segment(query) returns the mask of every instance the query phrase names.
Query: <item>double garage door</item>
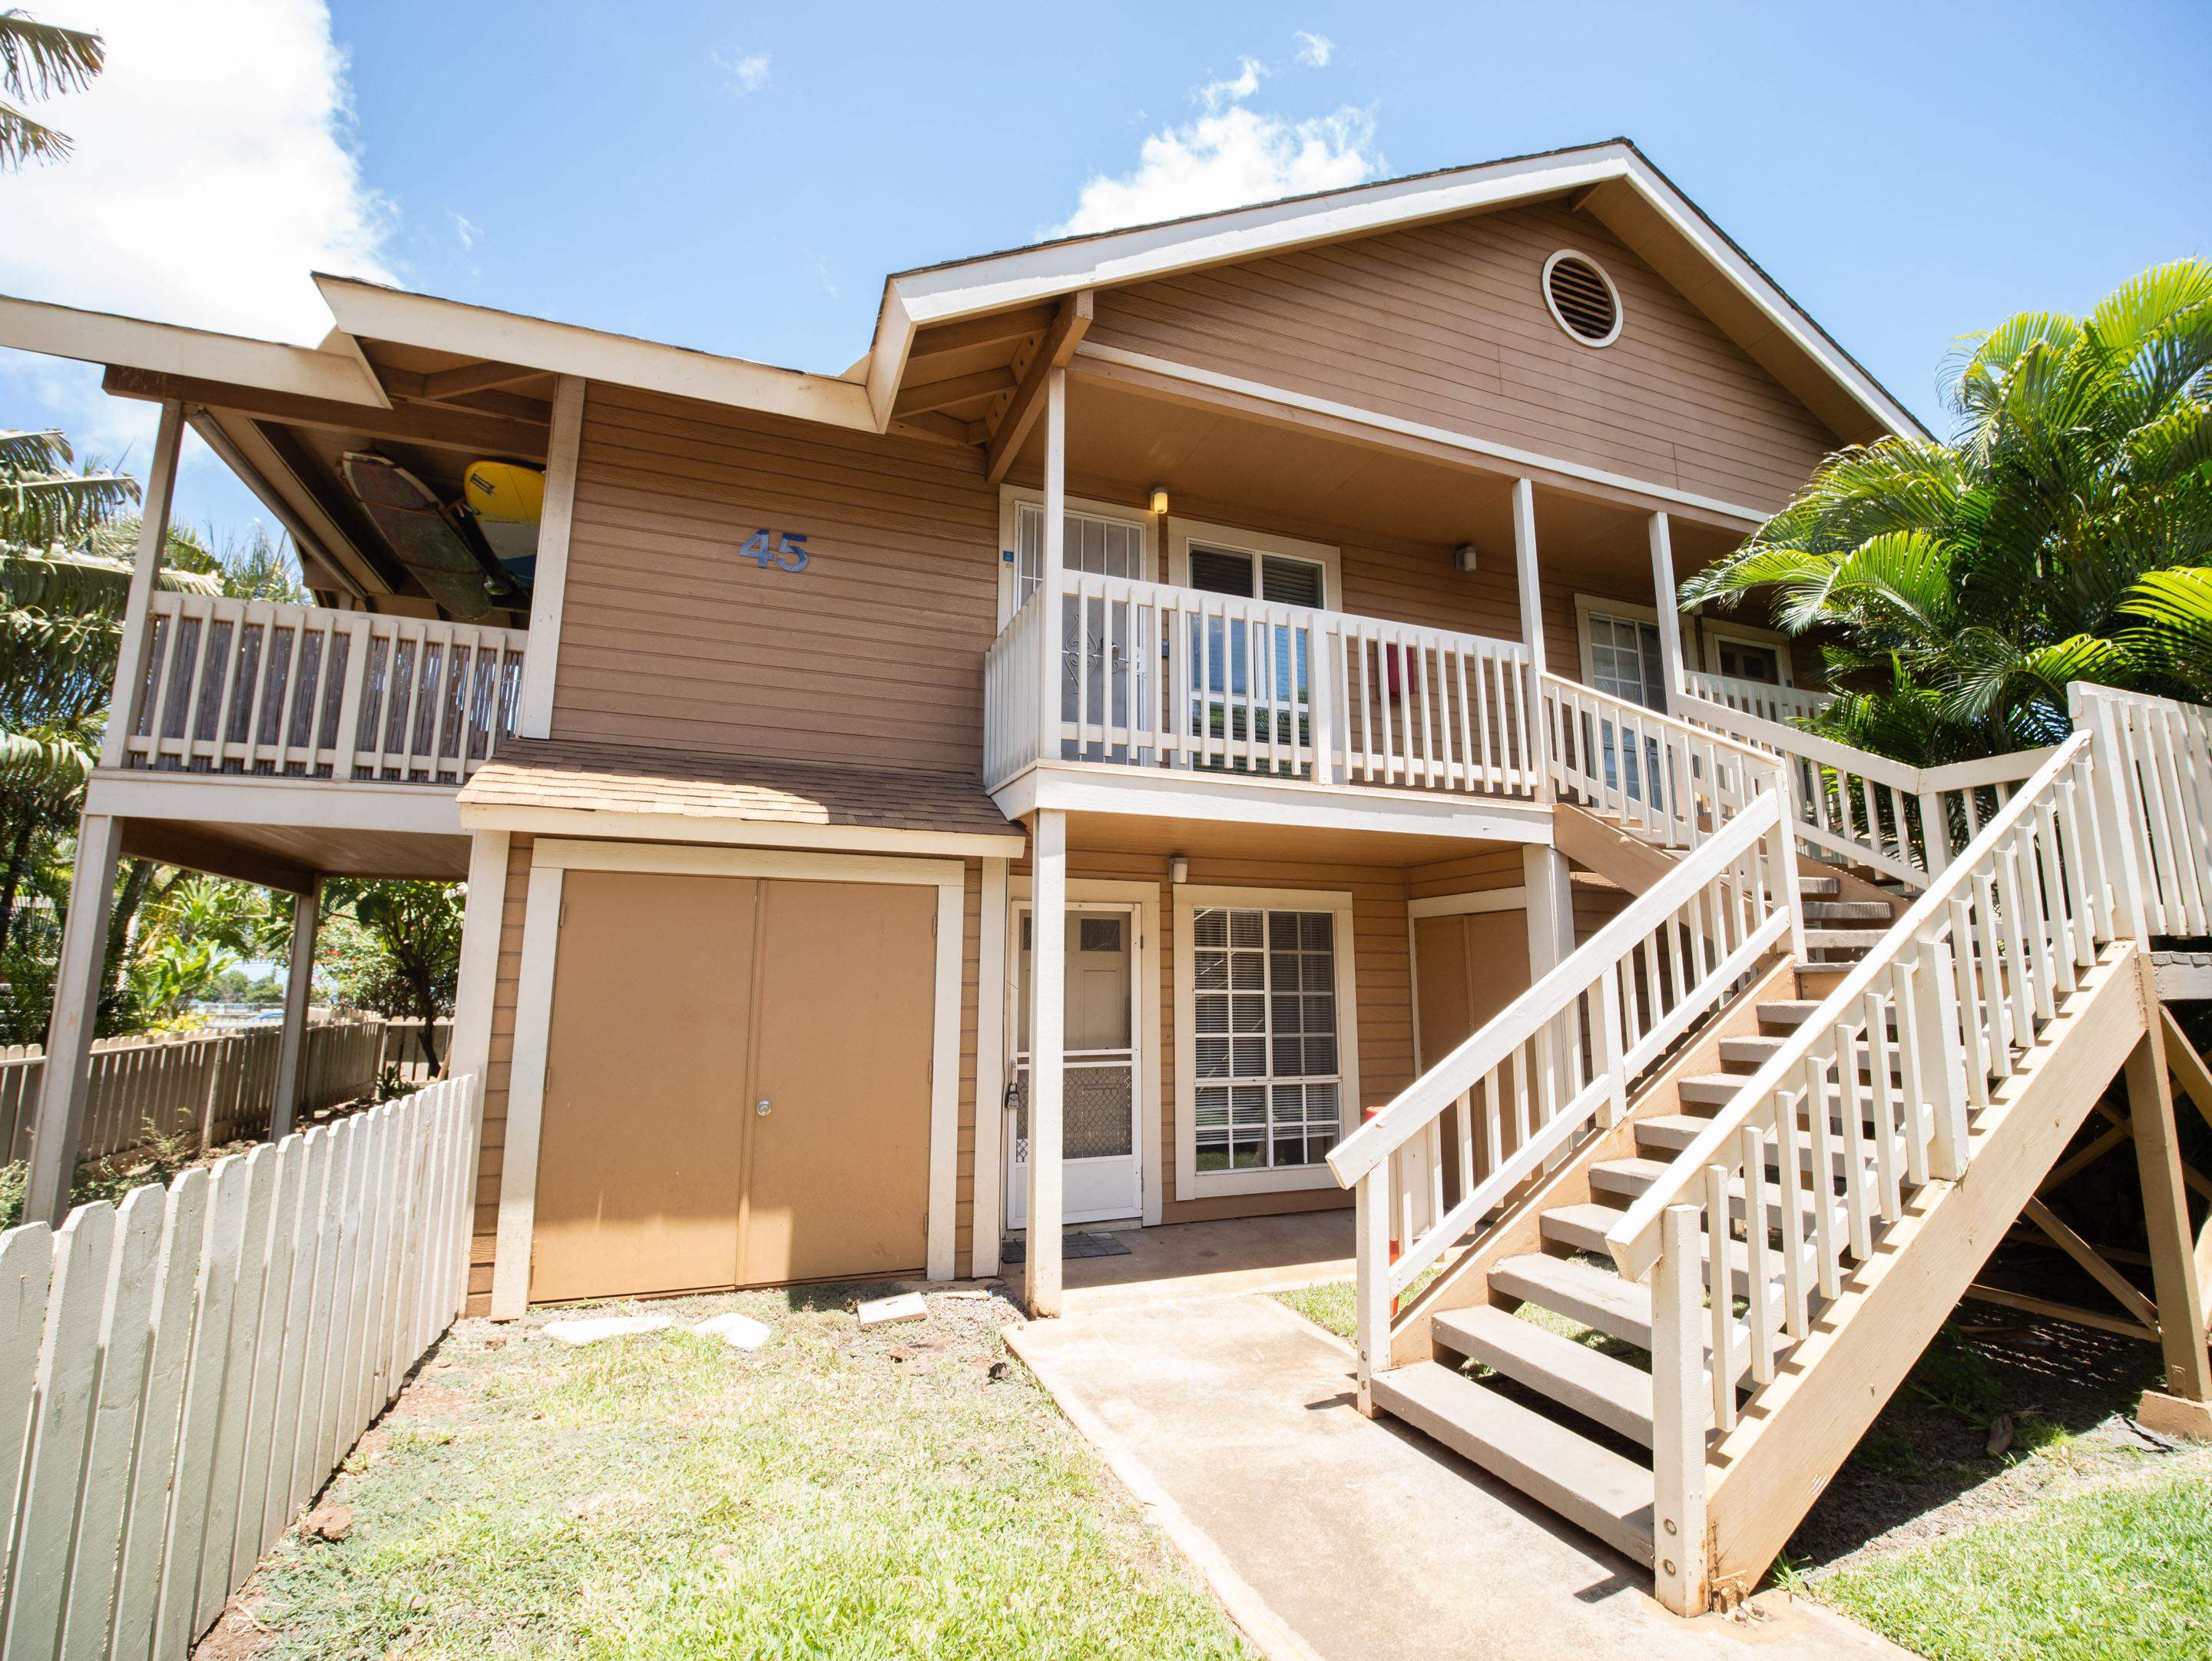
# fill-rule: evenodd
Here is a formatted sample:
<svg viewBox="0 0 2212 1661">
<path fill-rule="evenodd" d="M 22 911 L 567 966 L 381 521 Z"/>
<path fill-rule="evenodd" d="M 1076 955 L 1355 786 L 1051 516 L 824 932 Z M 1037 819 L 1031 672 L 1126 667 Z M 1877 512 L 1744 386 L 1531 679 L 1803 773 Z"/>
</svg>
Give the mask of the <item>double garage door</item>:
<svg viewBox="0 0 2212 1661">
<path fill-rule="evenodd" d="M 914 1270 L 926 1257 L 936 889 L 913 885 L 570 870 L 564 879 L 547 1060 L 530 1286 L 532 1301 L 662 1293 Z"/>
</svg>

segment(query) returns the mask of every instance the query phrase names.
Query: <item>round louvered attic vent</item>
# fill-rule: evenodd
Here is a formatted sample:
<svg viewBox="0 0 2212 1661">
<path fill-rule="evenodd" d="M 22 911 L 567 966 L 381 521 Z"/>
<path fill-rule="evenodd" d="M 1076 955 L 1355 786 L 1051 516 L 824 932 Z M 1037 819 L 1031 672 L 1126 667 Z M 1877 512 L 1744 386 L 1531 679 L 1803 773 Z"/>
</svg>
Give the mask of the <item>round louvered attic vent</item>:
<svg viewBox="0 0 2212 1661">
<path fill-rule="evenodd" d="M 1609 277 L 1589 257 L 1565 248 L 1553 254 L 1544 265 L 1542 284 L 1547 303 L 1559 325 L 1579 343 L 1595 348 L 1610 344 L 1619 336 L 1622 321 L 1620 297 Z"/>
</svg>

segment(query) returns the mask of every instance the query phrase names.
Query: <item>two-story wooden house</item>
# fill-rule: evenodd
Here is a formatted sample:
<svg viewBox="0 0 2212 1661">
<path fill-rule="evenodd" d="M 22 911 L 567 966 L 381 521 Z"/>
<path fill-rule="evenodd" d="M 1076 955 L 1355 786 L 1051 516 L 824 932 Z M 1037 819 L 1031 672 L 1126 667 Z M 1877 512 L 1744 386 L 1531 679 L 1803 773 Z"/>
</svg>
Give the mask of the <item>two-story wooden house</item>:
<svg viewBox="0 0 2212 1661">
<path fill-rule="evenodd" d="M 85 815 L 32 1184 L 35 1214 L 60 1203 L 115 861 L 141 854 L 307 894 L 336 873 L 468 879 L 453 1070 L 484 1076 L 474 1287 L 481 1306 L 872 1275 L 992 1275 L 1015 1237 L 1031 1308 L 1058 1309 L 1062 1229 L 1167 1225 L 1343 1205 L 1359 1185 L 1364 1401 L 1436 1427 L 1389 1367 L 1450 1338 L 1452 1305 L 1581 1296 L 1481 1257 L 1393 1317 L 1386 1241 L 1431 1262 L 1537 1177 L 1593 1210 L 1644 1069 L 1666 1067 L 1667 1106 L 1734 1099 L 1680 1071 L 1678 1039 L 1765 1057 L 1901 907 L 1864 874 L 1925 888 L 2024 773 L 1923 779 L 1775 725 L 1816 701 L 1809 658 L 1746 617 L 1678 614 L 1676 580 L 1736 546 L 1838 446 L 1918 431 L 1913 418 L 1632 146 L 1621 140 L 988 255 L 890 277 L 869 350 L 844 375 L 809 374 L 331 277 L 319 279 L 337 326 L 312 351 L 5 301 L 0 342 L 106 364 L 108 389 L 163 408 L 112 724 Z M 318 605 L 282 607 L 153 592 L 170 476 L 190 423 L 292 532 Z M 1413 1087 L 1593 937 L 1644 928 L 1596 977 L 1425 1107 Z M 1653 1474 L 1590 1477 L 1577 1451 L 1531 1490 L 1652 1561 Z M 1687 1482 L 1650 1376 L 1558 1386 L 1656 1447 L 1664 1528 Z M 1661 1189 L 1702 1122 L 1646 1114 L 1608 1203 Z M 1692 708 L 1802 766 L 1796 806 L 1750 815 L 1770 753 L 1665 717 Z M 1604 1250 L 1603 1211 L 1518 1234 L 1521 1252 Z M 1489 1419 L 1454 1445 L 1513 1470 L 1541 1436 Z M 1747 976 L 1779 1011 L 1768 1037 L 1711 1013 Z M 470 475 L 484 463 L 544 492 L 502 520 Z M 1650 1291 L 1589 1306 L 1656 1345 Z M 1948 1168 L 1923 1138 L 1872 1205 Z M 1788 865 L 1798 847 L 1848 862 L 1802 900 Z M 1726 861 L 1675 897 L 1658 873 L 1695 849 Z M 1704 1566 L 1660 1556 L 1680 1607 L 1704 1597 Z M 1503 1348 L 1496 1368 L 1568 1366 Z M 1764 1229 L 1729 1248 L 1764 1266 Z"/>
</svg>

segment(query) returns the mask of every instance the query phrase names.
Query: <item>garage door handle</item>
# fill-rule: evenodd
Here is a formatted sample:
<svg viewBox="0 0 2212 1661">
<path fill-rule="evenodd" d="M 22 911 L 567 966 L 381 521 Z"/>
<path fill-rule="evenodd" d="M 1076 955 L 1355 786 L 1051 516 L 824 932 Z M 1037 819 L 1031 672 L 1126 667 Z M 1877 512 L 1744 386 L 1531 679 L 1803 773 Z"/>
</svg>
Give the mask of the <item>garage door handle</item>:
<svg viewBox="0 0 2212 1661">
<path fill-rule="evenodd" d="M 768 1098 L 762 1098 L 757 1101 L 755 1110 L 757 1116 L 765 1116 L 771 1112 L 771 1101 Z"/>
</svg>

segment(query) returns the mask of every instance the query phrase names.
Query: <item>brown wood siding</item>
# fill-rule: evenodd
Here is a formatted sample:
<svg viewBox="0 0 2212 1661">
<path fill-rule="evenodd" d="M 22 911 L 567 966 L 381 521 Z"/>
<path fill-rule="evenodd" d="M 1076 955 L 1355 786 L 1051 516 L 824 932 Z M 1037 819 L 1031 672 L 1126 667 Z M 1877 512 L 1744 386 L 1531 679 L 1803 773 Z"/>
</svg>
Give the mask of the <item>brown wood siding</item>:
<svg viewBox="0 0 2212 1661">
<path fill-rule="evenodd" d="M 1409 228 L 1101 292 L 1090 339 L 1766 510 L 1782 506 L 1837 436 L 1605 227 L 1559 204 L 1541 204 Z M 1552 318 L 1539 286 L 1546 258 L 1563 246 L 1578 249 L 1603 265 L 1621 294 L 1625 326 L 1613 345 L 1594 350 L 1571 340 Z"/>
<path fill-rule="evenodd" d="M 973 1265 L 978 1034 L 981 903 L 981 863 L 972 859 L 964 862 L 961 985 L 960 1055 L 955 1201 L 955 1275 L 973 1275 Z"/>
<path fill-rule="evenodd" d="M 981 760 L 984 654 L 995 632 L 998 492 L 983 483 L 981 454 L 925 442 L 839 431 L 594 383 L 586 402 L 552 736 L 971 774 Z M 763 569 L 738 548 L 761 526 L 808 536 L 806 570 Z"/>
</svg>

